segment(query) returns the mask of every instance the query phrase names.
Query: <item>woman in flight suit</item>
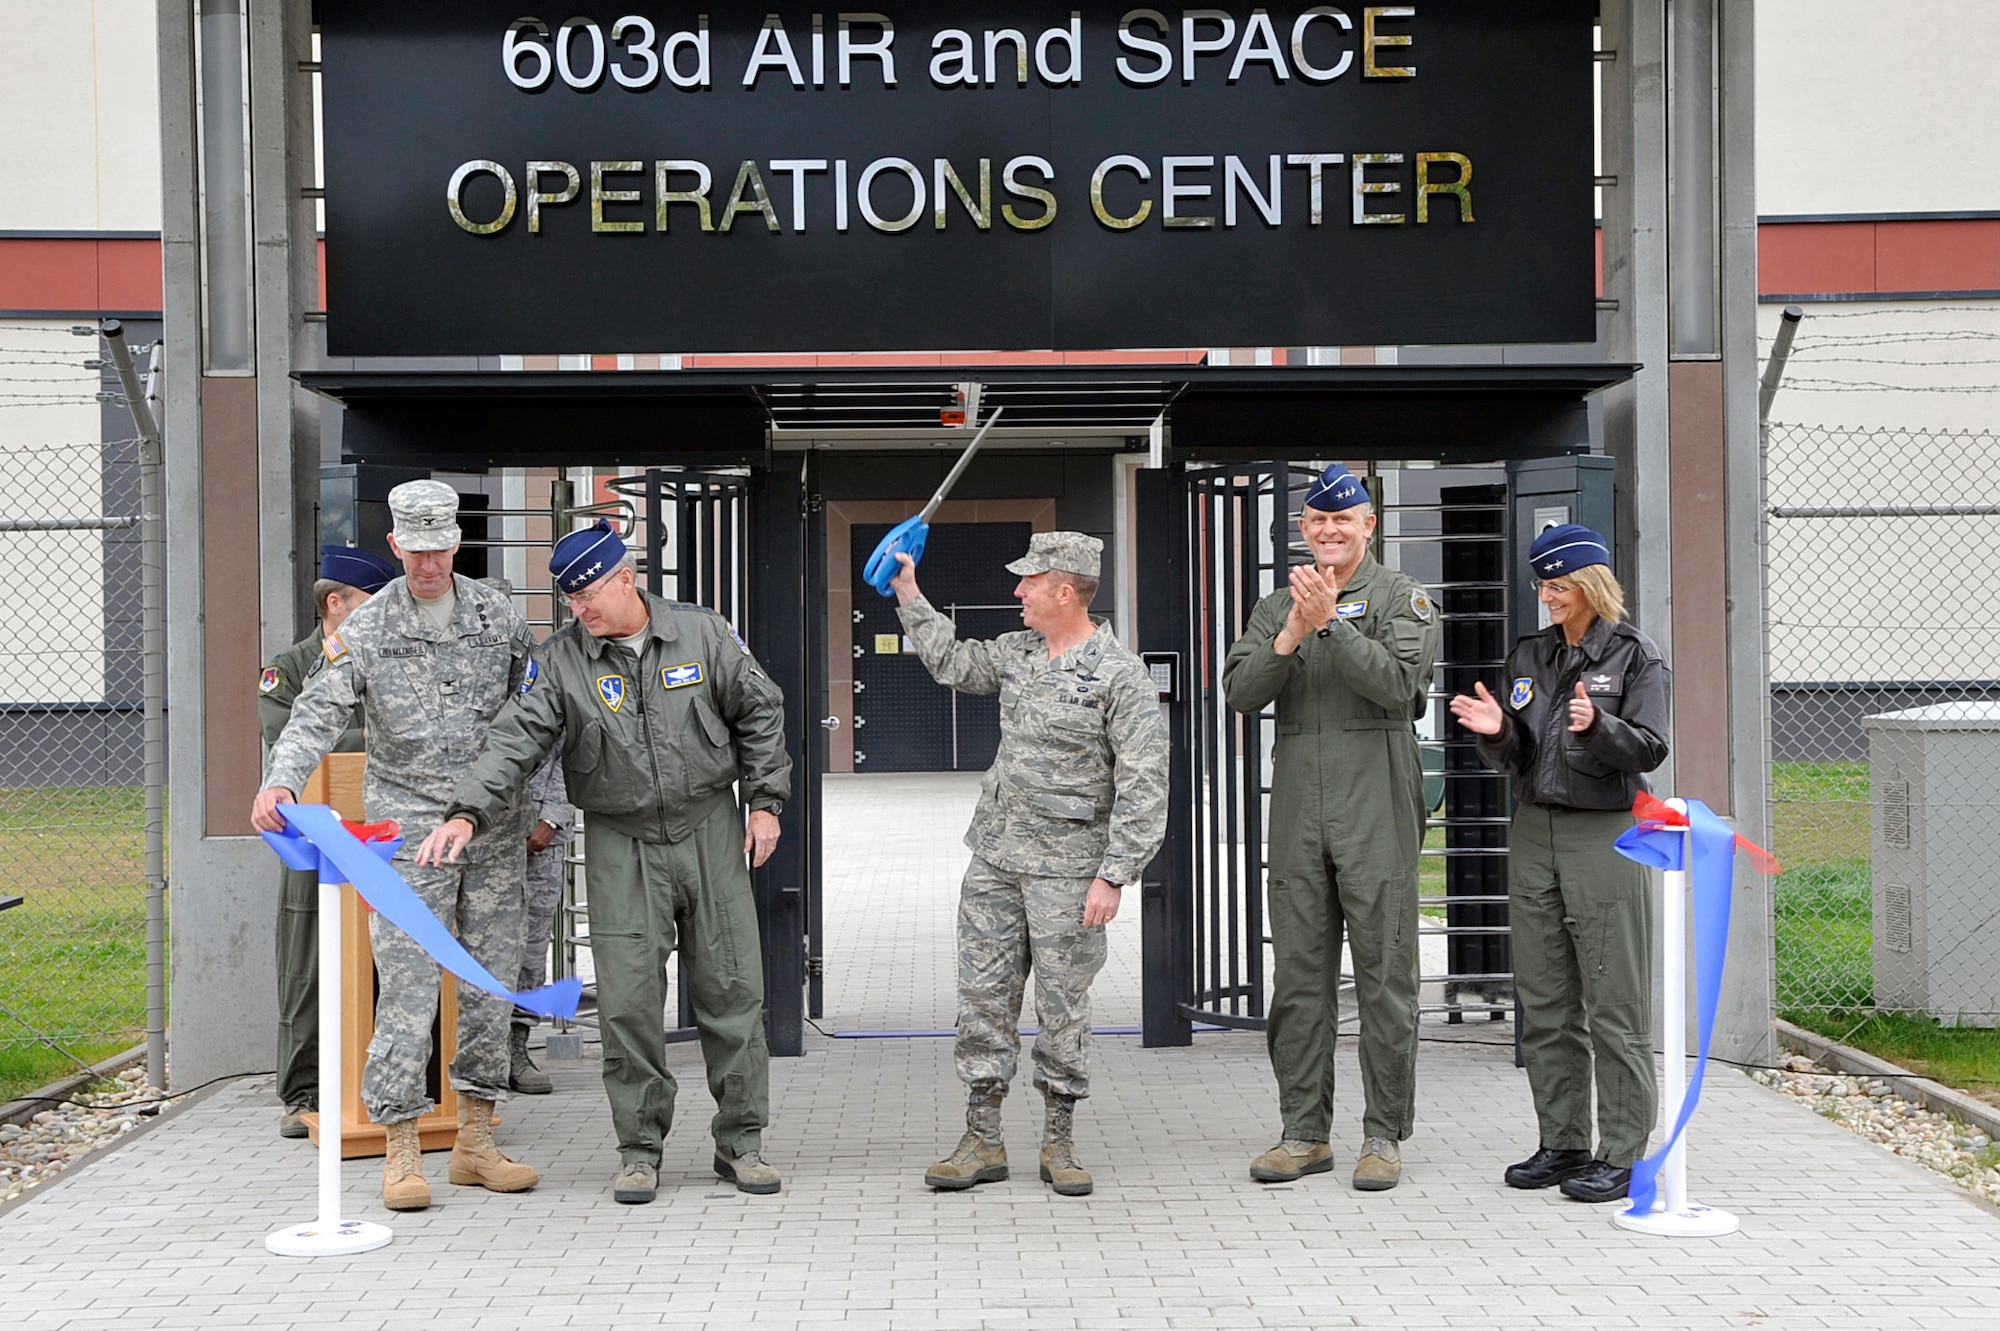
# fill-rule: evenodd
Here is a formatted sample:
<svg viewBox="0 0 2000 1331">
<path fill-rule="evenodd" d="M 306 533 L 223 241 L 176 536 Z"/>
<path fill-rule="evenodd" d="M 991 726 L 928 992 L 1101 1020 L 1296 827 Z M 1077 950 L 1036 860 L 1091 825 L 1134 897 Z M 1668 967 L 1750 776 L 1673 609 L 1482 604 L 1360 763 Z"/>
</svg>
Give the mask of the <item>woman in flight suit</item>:
<svg viewBox="0 0 2000 1331">
<path fill-rule="evenodd" d="M 1505 698 L 1496 699 L 1483 684 L 1451 701 L 1452 714 L 1476 736 L 1483 761 L 1511 775 L 1517 803 L 1509 857 L 1509 905 L 1516 987 L 1522 1010 L 1522 1046 L 1539 1123 L 1539 1149 L 1504 1173 L 1509 1186 L 1532 1189 L 1557 1185 L 1572 1199 L 1594 1203 L 1626 1197 L 1632 1162 L 1642 1155 L 1658 1109 L 1651 1032 L 1652 953 L 1648 879 L 1642 867 L 1618 854 L 1612 843 L 1632 822 L 1629 811 L 1645 779 L 1666 757 L 1671 675 L 1653 641 L 1624 621 L 1623 595 L 1601 535 L 1568 523 L 1541 533 L 1529 553 L 1550 627 L 1522 637 L 1507 658 Z M 1596 1151 L 1590 1113 L 1593 1073 L 1597 1092 Z"/>
</svg>

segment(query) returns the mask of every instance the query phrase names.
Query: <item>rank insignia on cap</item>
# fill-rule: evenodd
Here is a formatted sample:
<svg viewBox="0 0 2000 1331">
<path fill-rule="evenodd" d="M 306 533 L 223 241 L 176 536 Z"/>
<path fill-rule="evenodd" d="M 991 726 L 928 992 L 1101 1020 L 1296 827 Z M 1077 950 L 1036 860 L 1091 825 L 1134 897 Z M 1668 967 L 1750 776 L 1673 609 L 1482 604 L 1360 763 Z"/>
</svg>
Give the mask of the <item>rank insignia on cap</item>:
<svg viewBox="0 0 2000 1331">
<path fill-rule="evenodd" d="M 269 666 L 262 671 L 259 688 L 260 694 L 267 694 L 275 690 L 281 684 L 281 676 L 277 667 Z"/>
<path fill-rule="evenodd" d="M 610 711 L 617 712 L 621 708 L 625 693 L 625 679 L 619 675 L 607 675 L 596 679 L 596 686 L 601 699 Z"/>
<path fill-rule="evenodd" d="M 1411 611 L 1421 620 L 1428 622 L 1431 617 L 1431 604 L 1426 594 L 1421 588 L 1411 590 L 1410 599 Z"/>
<path fill-rule="evenodd" d="M 520 695 L 525 696 L 530 692 L 539 675 L 539 669 L 538 662 L 531 658 L 527 662 L 525 666 L 522 679 L 518 689 Z"/>
<path fill-rule="evenodd" d="M 1363 599 L 1353 601 L 1338 603 L 1335 609 L 1335 618 L 1340 620 L 1355 619 L 1364 616 L 1368 607 L 1368 601 Z"/>
<path fill-rule="evenodd" d="M 1518 710 L 1528 705 L 1534 697 L 1533 682 L 1531 676 L 1514 679 L 1509 699 L 1510 705 Z"/>
<path fill-rule="evenodd" d="M 329 661 L 338 661 L 347 655 L 348 649 L 337 633 L 330 633 L 324 637 L 322 645 L 324 656 Z"/>
<path fill-rule="evenodd" d="M 703 683 L 703 670 L 700 662 L 690 662 L 682 664 L 662 667 L 660 673 L 663 689 L 673 689 Z"/>
</svg>

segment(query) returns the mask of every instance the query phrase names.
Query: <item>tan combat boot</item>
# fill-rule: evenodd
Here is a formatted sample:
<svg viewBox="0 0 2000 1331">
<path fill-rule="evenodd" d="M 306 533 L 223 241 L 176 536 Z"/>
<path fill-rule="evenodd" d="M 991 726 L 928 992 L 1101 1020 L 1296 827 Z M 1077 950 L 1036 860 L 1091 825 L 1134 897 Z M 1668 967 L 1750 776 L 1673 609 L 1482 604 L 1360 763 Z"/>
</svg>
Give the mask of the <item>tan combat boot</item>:
<svg viewBox="0 0 2000 1331">
<path fill-rule="evenodd" d="M 458 1103 L 458 1132 L 450 1158 L 448 1176 L 451 1183 L 458 1185 L 479 1185 L 496 1192 L 509 1193 L 533 1188 L 539 1181 L 538 1172 L 530 1166 L 516 1162 L 501 1153 L 494 1142 L 492 1119 L 496 1102 L 461 1094 Z"/>
<path fill-rule="evenodd" d="M 418 1123 L 414 1119 L 386 1125 L 387 1139 L 383 1177 L 383 1201 L 389 1210 L 415 1210 L 427 1208 L 431 1202 L 431 1193 L 423 1174 L 421 1145 Z"/>
<path fill-rule="evenodd" d="M 1091 1174 L 1077 1159 L 1073 1141 L 1073 1118 L 1076 1097 L 1047 1093 L 1045 1097 L 1045 1125 L 1040 1158 L 1040 1179 L 1051 1184 L 1055 1193 L 1064 1196 L 1090 1195 L 1094 1186 Z"/>
<path fill-rule="evenodd" d="M 983 1182 L 1007 1180 L 1010 1172 L 1002 1136 L 1001 1109 L 1006 1089 L 1005 1083 L 995 1080 L 972 1082 L 968 1095 L 966 1118 L 967 1129 L 951 1156 L 927 1169 L 923 1180 L 929 1187 L 942 1190 L 964 1190 Z"/>
<path fill-rule="evenodd" d="M 1383 1137 L 1369 1136 L 1364 1139 L 1363 1149 L 1354 1169 L 1352 1181 L 1354 1189 L 1366 1191 L 1388 1190 L 1396 1186 L 1400 1178 L 1400 1155 L 1398 1143 Z"/>
</svg>

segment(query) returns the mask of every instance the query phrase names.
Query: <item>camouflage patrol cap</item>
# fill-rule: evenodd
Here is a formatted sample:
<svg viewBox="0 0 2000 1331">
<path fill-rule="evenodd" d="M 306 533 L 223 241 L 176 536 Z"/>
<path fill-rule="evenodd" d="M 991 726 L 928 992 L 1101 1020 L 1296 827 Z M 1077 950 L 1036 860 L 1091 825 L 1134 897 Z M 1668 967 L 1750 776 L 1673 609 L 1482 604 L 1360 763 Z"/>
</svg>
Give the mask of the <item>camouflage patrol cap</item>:
<svg viewBox="0 0 2000 1331">
<path fill-rule="evenodd" d="M 1008 571 L 1024 577 L 1057 569 L 1094 578 L 1100 576 L 1102 541 L 1098 538 L 1074 531 L 1037 532 L 1032 536 L 1027 555 L 1006 565 Z"/>
<path fill-rule="evenodd" d="M 408 552 L 448 551 L 461 543 L 461 531 L 455 522 L 460 498 L 451 487 L 435 480 L 415 480 L 398 485 L 389 492 L 388 502 L 394 522 L 393 533 L 399 547 Z"/>
</svg>

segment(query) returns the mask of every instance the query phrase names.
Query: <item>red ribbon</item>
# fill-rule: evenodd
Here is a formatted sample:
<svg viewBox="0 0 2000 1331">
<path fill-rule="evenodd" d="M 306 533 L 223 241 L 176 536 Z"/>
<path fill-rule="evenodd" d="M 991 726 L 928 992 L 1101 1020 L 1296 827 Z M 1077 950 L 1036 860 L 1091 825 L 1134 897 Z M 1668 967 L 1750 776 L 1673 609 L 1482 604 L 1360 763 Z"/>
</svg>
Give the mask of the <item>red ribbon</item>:
<svg viewBox="0 0 2000 1331">
<path fill-rule="evenodd" d="M 380 820 L 367 824 L 355 820 L 341 819 L 343 827 L 358 840 L 365 843 L 393 840 L 400 834 L 400 825 L 394 820 Z M 357 891 L 356 898 L 365 912 L 374 913 L 374 909 Z"/>
<path fill-rule="evenodd" d="M 1687 815 L 1649 792 L 1640 791 L 1635 799 L 1632 814 L 1641 829 L 1647 831 L 1689 828 Z M 1739 834 L 1735 838 L 1735 846 L 1745 854 L 1754 872 L 1769 875 L 1780 872 L 1780 864 L 1771 853 Z"/>
</svg>

